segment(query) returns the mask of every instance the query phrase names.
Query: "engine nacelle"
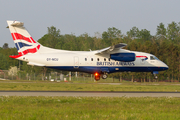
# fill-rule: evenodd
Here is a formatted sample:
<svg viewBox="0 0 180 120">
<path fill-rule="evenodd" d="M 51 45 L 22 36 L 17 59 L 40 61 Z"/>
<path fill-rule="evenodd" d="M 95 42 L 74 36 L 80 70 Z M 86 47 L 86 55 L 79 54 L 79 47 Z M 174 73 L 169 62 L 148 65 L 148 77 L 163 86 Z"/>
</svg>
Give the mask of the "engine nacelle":
<svg viewBox="0 0 180 120">
<path fill-rule="evenodd" d="M 126 62 L 130 62 L 135 61 L 136 57 L 135 53 L 114 53 L 116 54 L 112 54 L 111 53 L 110 58 L 114 60 Z"/>
</svg>

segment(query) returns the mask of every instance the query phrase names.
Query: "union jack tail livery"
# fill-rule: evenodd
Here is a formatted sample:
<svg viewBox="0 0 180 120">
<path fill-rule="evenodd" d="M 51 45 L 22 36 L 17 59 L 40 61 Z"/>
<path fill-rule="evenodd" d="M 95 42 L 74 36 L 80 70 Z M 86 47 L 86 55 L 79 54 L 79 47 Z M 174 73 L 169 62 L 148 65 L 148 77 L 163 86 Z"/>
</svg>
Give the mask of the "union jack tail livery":
<svg viewBox="0 0 180 120">
<path fill-rule="evenodd" d="M 39 44 L 35 41 L 33 39 L 29 33 L 28 32 L 23 25 L 24 25 L 24 23 L 17 21 L 7 21 L 8 25 L 9 28 L 13 39 L 16 47 L 18 51 L 18 55 L 9 56 L 12 58 L 15 58 L 25 55 L 29 53 L 35 53 L 39 50 L 41 45 Z"/>
</svg>

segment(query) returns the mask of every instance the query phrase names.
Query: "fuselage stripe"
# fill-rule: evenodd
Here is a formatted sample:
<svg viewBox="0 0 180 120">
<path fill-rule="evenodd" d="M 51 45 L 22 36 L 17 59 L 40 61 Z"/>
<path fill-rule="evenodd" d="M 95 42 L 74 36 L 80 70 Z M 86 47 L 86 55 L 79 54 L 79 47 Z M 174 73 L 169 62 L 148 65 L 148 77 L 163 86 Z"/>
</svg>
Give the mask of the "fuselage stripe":
<svg viewBox="0 0 180 120">
<path fill-rule="evenodd" d="M 135 56 L 138 58 L 149 58 L 146 56 Z"/>
</svg>

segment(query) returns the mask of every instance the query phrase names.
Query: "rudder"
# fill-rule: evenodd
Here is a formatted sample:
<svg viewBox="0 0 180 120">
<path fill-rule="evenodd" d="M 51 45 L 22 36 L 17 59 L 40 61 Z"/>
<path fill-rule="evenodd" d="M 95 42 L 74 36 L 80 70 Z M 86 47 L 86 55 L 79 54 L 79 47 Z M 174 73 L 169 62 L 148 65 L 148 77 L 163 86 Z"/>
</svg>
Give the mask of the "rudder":
<svg viewBox="0 0 180 120">
<path fill-rule="evenodd" d="M 18 56 L 21 56 L 25 55 L 29 53 L 35 53 L 39 50 L 41 45 L 39 44 L 35 41 L 34 40 L 25 28 L 24 25 L 24 23 L 17 21 L 7 21 L 8 27 L 10 31 L 16 47 L 18 51 L 18 55 L 19 54 Z"/>
</svg>

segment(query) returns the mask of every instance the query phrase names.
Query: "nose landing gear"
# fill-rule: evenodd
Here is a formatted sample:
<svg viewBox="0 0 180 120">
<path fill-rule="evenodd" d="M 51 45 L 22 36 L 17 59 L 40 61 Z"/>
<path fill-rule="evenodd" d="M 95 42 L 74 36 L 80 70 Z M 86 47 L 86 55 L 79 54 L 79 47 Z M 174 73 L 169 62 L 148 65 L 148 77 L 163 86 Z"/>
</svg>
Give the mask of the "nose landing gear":
<svg viewBox="0 0 180 120">
<path fill-rule="evenodd" d="M 154 73 L 154 78 L 157 79 L 159 77 L 155 74 Z"/>
<path fill-rule="evenodd" d="M 158 78 L 157 73 L 158 75 L 158 71 L 153 71 L 152 74 L 153 74 L 155 79 L 157 79 Z"/>
</svg>

